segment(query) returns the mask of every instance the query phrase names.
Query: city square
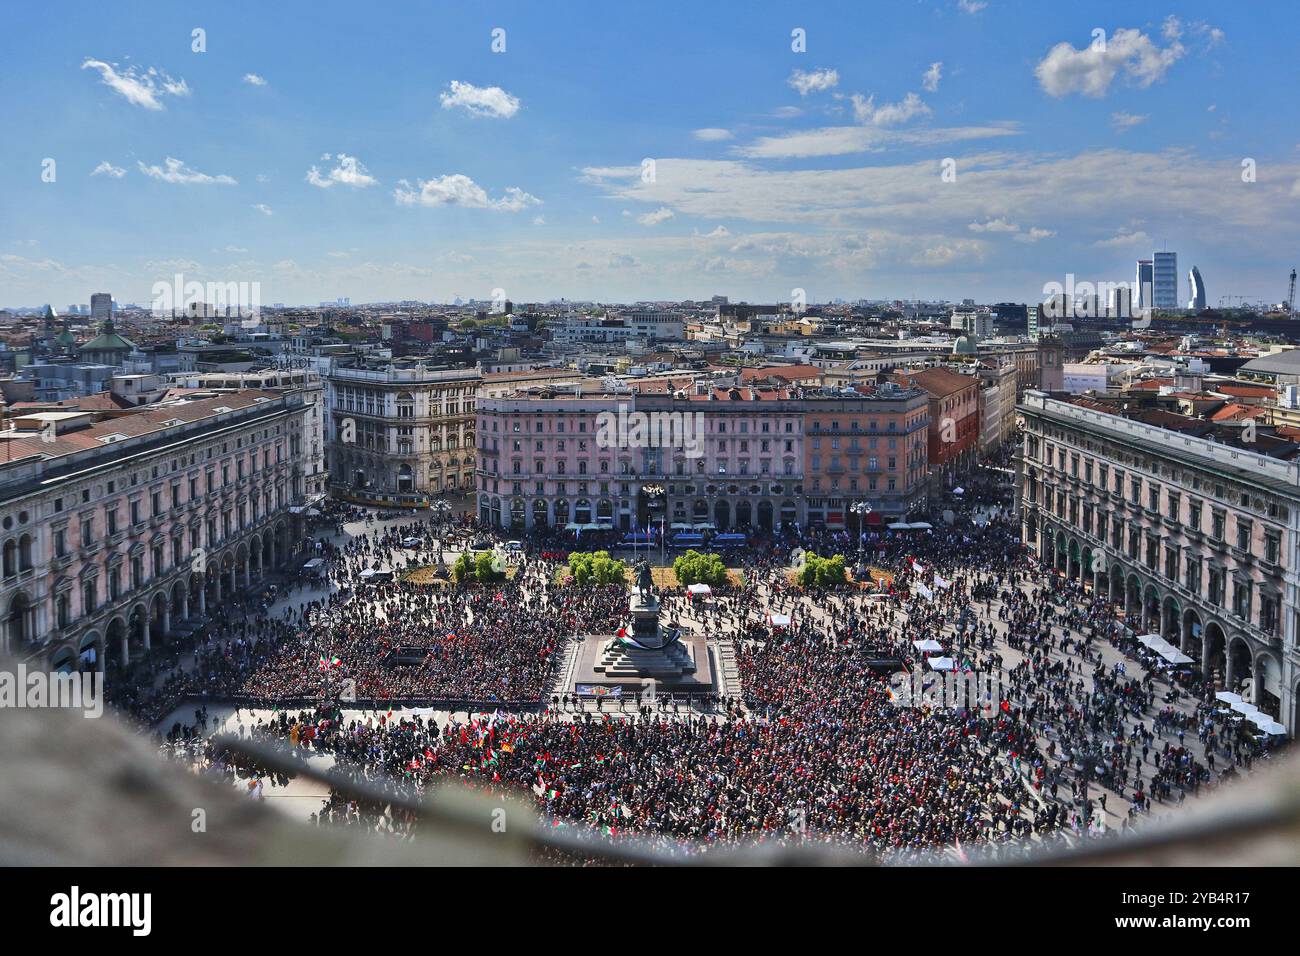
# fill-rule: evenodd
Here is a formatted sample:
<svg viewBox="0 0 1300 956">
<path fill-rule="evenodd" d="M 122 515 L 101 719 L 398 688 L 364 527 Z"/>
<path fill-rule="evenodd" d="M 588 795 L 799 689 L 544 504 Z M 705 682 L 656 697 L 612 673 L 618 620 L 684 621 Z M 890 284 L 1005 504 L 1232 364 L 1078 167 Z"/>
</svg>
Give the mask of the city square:
<svg viewBox="0 0 1300 956">
<path fill-rule="evenodd" d="M 571 4 L 65 2 L 7 7 L 0 238 L 0 912 L 16 930 L 117 938 L 417 946 L 467 927 L 478 946 L 655 942 L 789 926 L 930 947 L 989 928 L 1038 942 L 1155 930 L 1232 936 L 1286 922 L 1284 867 L 1300 866 L 1300 273 L 1300 171 L 1283 4 L 1172 0 L 1169 8 L 967 0 Z"/>
</svg>

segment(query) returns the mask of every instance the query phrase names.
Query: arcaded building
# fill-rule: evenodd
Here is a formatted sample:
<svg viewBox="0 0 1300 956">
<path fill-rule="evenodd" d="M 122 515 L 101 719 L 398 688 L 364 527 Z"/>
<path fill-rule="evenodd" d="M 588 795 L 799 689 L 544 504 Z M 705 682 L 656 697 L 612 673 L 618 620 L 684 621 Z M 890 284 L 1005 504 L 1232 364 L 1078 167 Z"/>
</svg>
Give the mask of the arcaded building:
<svg viewBox="0 0 1300 956">
<path fill-rule="evenodd" d="M 805 518 L 803 478 L 804 455 L 801 405 L 788 389 L 748 387 L 720 388 L 702 384 L 664 394 L 613 394 L 589 388 L 547 389 L 481 400 L 478 421 L 479 454 L 478 491 L 479 517 L 485 522 L 522 531 L 536 526 L 601 525 L 628 530 L 652 522 L 693 527 L 773 529 L 780 522 L 802 522 Z M 613 438 L 604 424 L 622 422 Z"/>
<path fill-rule="evenodd" d="M 46 411 L 14 416 L 0 436 L 7 449 L 0 470 L 0 609 L 4 616 L 3 645 L 7 652 L 33 665 L 67 670 L 127 666 L 177 634 L 197 627 L 213 602 L 293 560 L 299 535 L 294 510 L 304 499 L 302 464 L 307 410 L 301 393 L 243 390 L 213 398 L 164 404 L 113 418 L 93 411 Z"/>
<path fill-rule="evenodd" d="M 1224 688 L 1236 690 L 1295 733 L 1299 721 L 1300 657 L 1296 647 L 1300 590 L 1300 460 L 1287 460 L 1295 447 L 1284 441 L 1229 442 L 1208 423 L 1160 412 L 1149 413 L 1146 420 L 1122 417 L 1103 405 L 1083 399 L 1057 400 L 1040 391 L 1029 391 L 1019 407 L 1025 426 L 1018 468 L 1023 542 L 1061 572 L 1120 606 L 1126 623 L 1138 633 L 1156 632 L 1195 660 L 1202 673 Z"/>
</svg>

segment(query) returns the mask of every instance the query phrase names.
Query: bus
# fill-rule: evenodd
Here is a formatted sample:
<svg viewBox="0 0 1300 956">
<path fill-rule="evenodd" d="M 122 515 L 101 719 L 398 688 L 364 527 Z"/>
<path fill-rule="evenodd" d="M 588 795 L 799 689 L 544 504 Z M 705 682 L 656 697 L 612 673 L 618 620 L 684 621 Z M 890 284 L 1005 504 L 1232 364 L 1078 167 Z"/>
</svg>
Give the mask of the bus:
<svg viewBox="0 0 1300 956">
<path fill-rule="evenodd" d="M 652 534 L 641 532 L 627 532 L 621 538 L 620 545 L 624 547 L 635 547 L 649 545 L 655 543 L 656 537 Z"/>
<path fill-rule="evenodd" d="M 722 533 L 715 536 L 711 541 L 712 546 L 720 549 L 743 548 L 748 544 L 746 535 L 739 533 Z"/>
<path fill-rule="evenodd" d="M 670 543 L 673 548 L 691 548 L 702 547 L 704 544 L 704 535 L 697 533 L 681 532 L 673 535 Z"/>
</svg>

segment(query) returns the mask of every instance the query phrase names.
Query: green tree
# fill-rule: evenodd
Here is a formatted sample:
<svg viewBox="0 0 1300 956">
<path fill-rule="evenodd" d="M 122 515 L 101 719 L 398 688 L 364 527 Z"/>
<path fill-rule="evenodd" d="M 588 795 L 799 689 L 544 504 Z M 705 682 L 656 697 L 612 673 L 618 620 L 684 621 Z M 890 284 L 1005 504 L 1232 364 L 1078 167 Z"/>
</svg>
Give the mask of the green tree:
<svg viewBox="0 0 1300 956">
<path fill-rule="evenodd" d="M 573 552 L 569 554 L 568 565 L 575 582 L 580 585 L 595 584 L 610 584 L 621 583 L 626 580 L 626 565 L 624 561 L 612 559 L 606 550 L 594 552 Z"/>
<path fill-rule="evenodd" d="M 827 558 L 812 554 L 806 554 L 804 566 L 799 573 L 799 582 L 803 587 L 814 588 L 829 587 L 846 583 L 848 579 L 844 556 L 840 555 Z"/>
<path fill-rule="evenodd" d="M 453 579 L 458 583 L 478 583 L 483 584 L 500 580 L 506 576 L 496 568 L 496 563 L 493 553 L 484 551 L 475 555 L 467 552 L 460 555 L 453 564 L 451 571 Z"/>
<path fill-rule="evenodd" d="M 479 583 L 487 583 L 500 577 L 501 573 L 495 570 L 494 557 L 491 552 L 484 551 L 477 555 L 474 562 L 475 577 Z"/>
<path fill-rule="evenodd" d="M 452 567 L 452 575 L 455 581 L 459 583 L 464 583 L 475 578 L 475 564 L 474 560 L 469 553 L 462 553 L 456 560 Z"/>
<path fill-rule="evenodd" d="M 712 586 L 721 586 L 728 583 L 727 569 L 718 554 L 698 552 L 692 549 L 675 559 L 673 568 L 681 587 L 693 584 L 706 584 Z"/>
</svg>

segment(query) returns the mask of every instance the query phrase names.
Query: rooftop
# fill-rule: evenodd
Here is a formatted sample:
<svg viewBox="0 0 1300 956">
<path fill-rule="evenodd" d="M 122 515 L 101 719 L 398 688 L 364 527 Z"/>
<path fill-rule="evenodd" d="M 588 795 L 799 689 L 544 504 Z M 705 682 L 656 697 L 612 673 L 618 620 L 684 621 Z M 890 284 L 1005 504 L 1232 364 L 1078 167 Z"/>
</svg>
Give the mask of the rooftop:
<svg viewBox="0 0 1300 956">
<path fill-rule="evenodd" d="M 189 424 L 230 412 L 245 409 L 280 398 L 280 394 L 258 390 L 245 390 L 214 398 L 173 404 L 148 406 L 137 412 L 93 423 L 86 427 L 59 433 L 53 437 L 17 431 L 0 432 L 0 440 L 7 449 L 6 456 L 9 461 L 32 455 L 53 459 L 135 437 L 162 432 L 179 425 Z M 61 417 L 59 413 L 45 412 L 30 417 L 36 418 Z M 62 417 L 80 417 L 70 411 Z"/>
</svg>

